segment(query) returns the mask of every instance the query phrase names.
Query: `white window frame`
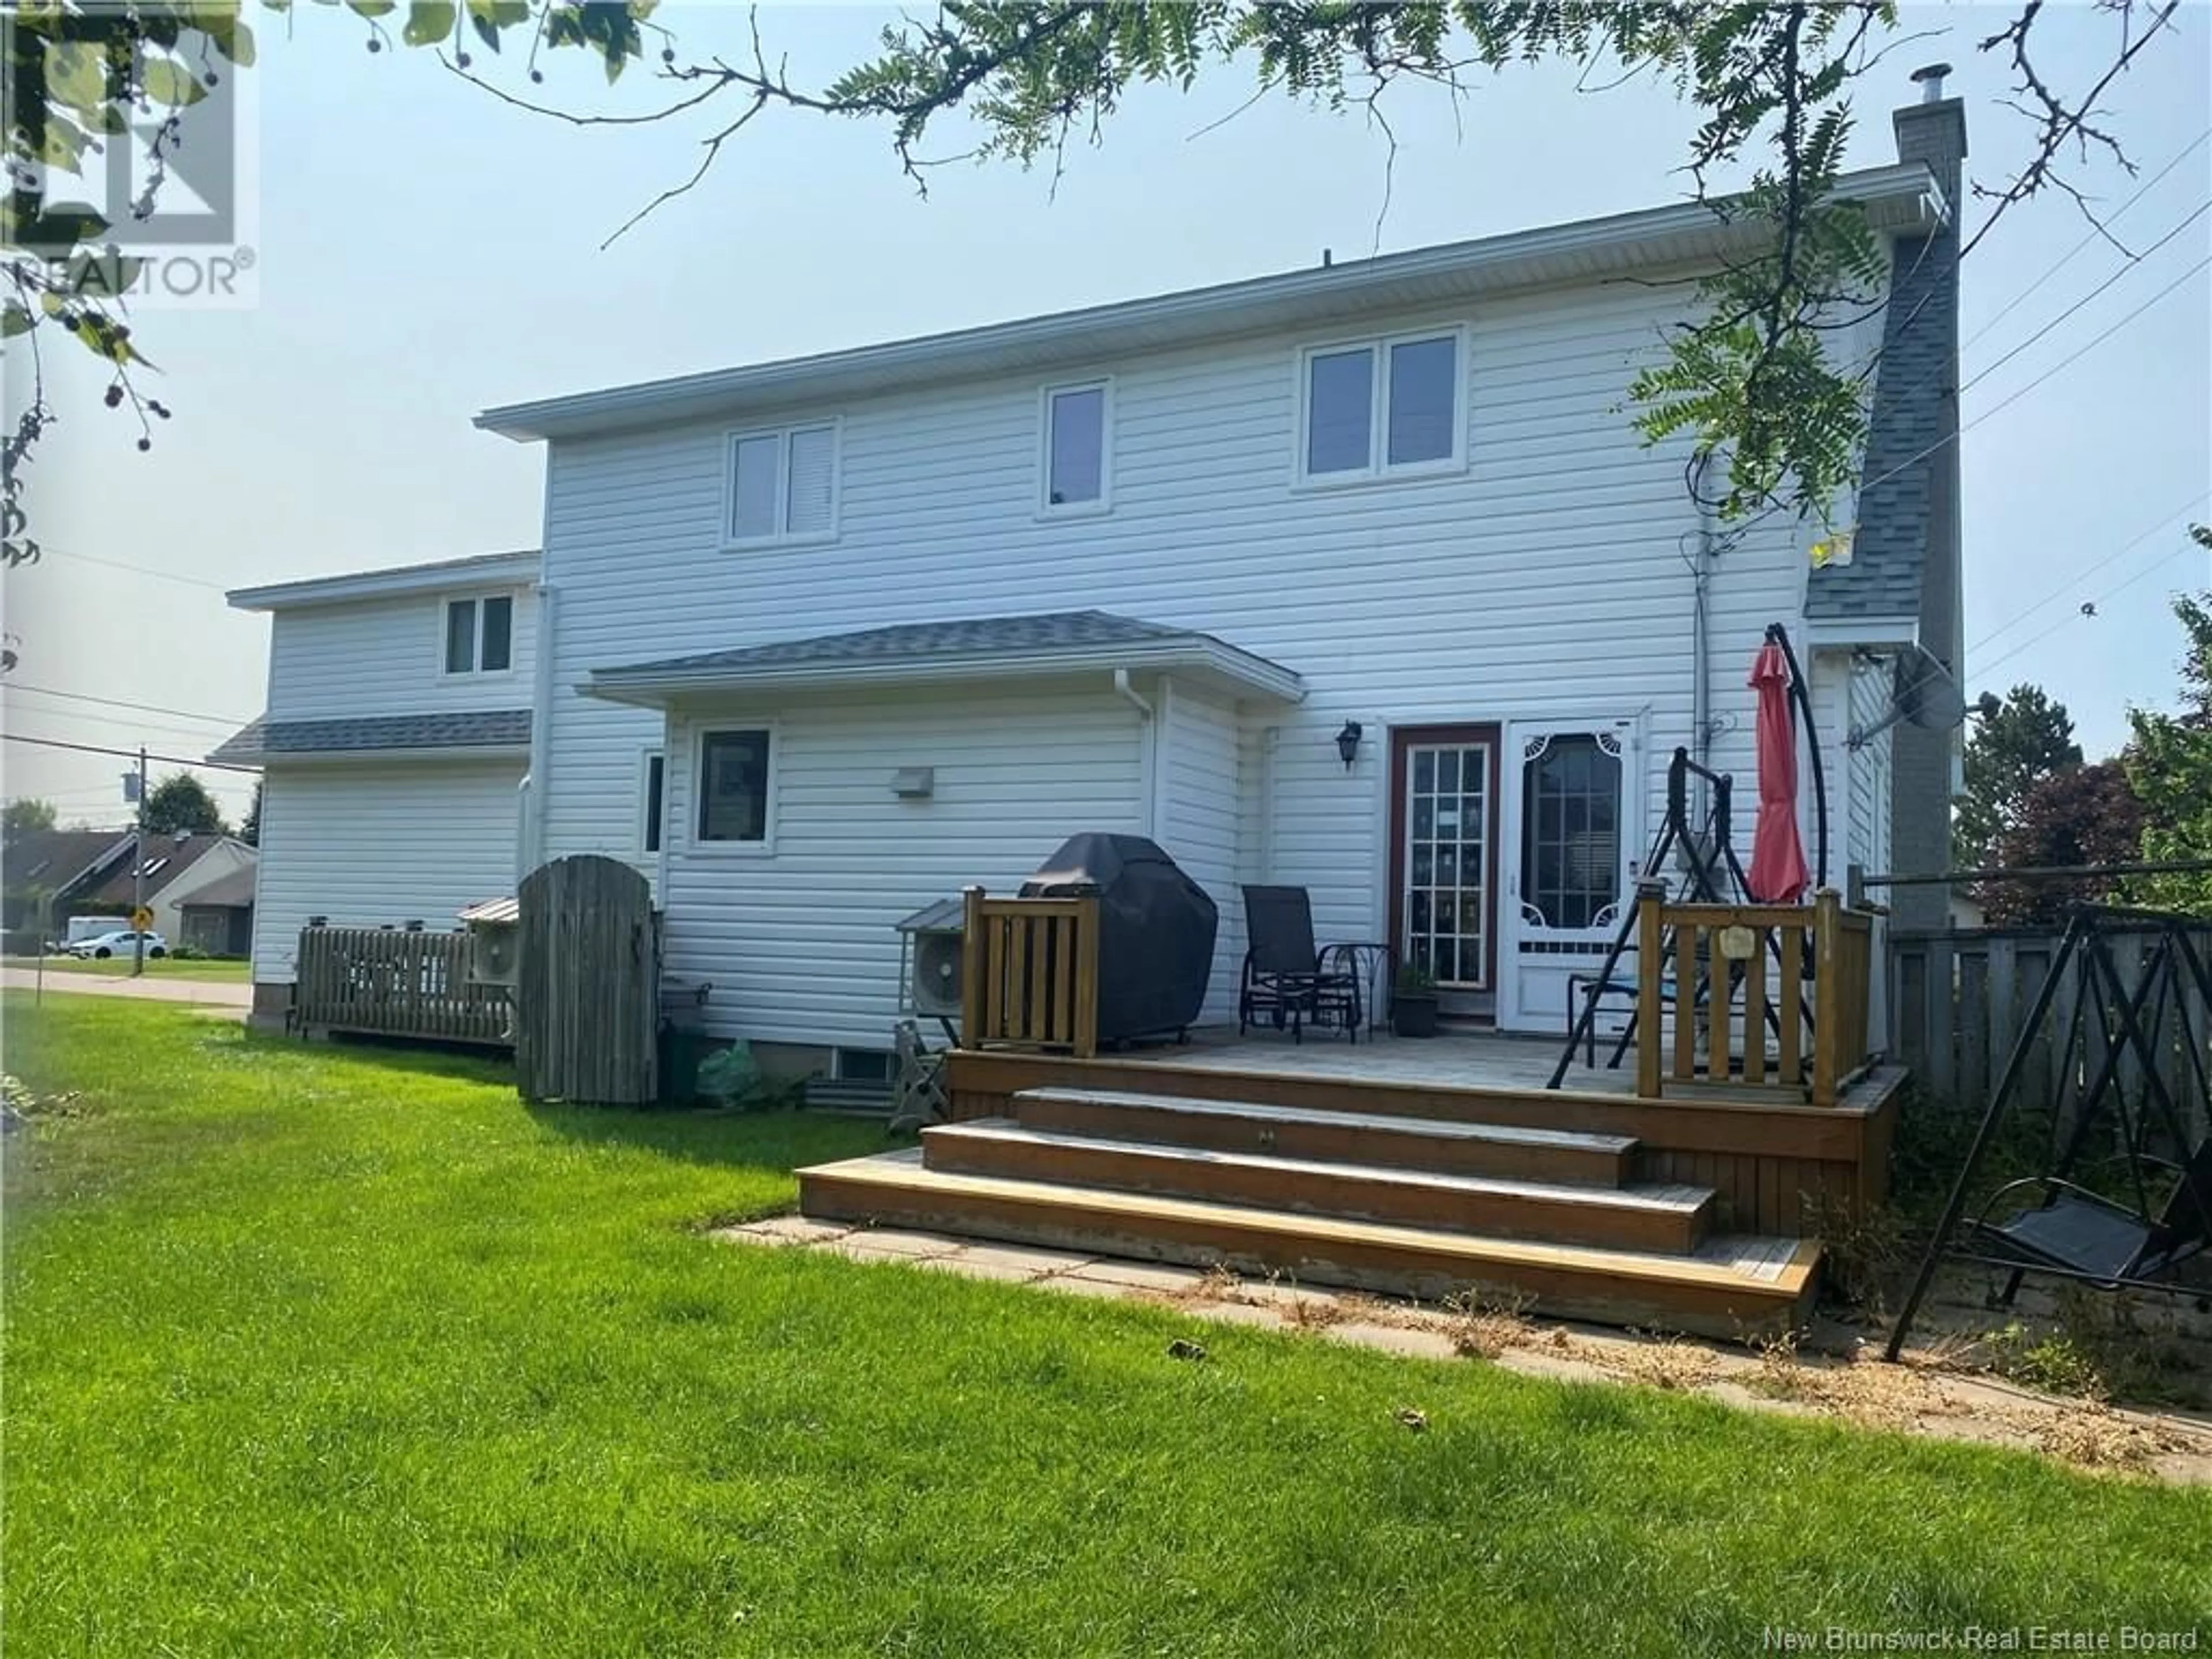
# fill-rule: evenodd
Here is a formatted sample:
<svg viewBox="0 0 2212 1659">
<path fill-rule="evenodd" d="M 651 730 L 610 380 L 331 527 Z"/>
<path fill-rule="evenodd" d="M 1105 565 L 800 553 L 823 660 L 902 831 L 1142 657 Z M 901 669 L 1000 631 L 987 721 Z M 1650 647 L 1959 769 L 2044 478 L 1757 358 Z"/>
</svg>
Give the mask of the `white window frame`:
<svg viewBox="0 0 2212 1659">
<path fill-rule="evenodd" d="M 1320 343 L 1301 348 L 1296 358 L 1297 418 L 1296 423 L 1293 483 L 1298 489 L 1322 489 L 1455 474 L 1467 469 L 1469 369 L 1468 330 L 1462 323 Z M 1448 456 L 1431 460 L 1391 465 L 1387 462 L 1389 411 L 1389 368 L 1392 347 L 1449 338 L 1455 351 L 1451 452 Z M 1312 363 L 1316 357 L 1360 349 L 1370 351 L 1369 460 L 1366 467 L 1316 473 L 1310 471 Z"/>
<path fill-rule="evenodd" d="M 774 855 L 777 828 L 777 798 L 780 782 L 780 735 L 776 722 L 769 720 L 730 718 L 701 725 L 691 731 L 687 745 L 685 811 L 682 826 L 683 844 L 690 851 L 715 858 L 757 858 Z M 763 836 L 758 841 L 710 840 L 700 835 L 700 820 L 703 795 L 703 769 L 708 738 L 717 734 L 763 732 L 767 738 L 767 764 L 763 787 Z M 664 829 L 663 846 L 666 848 L 670 838 Z"/>
<path fill-rule="evenodd" d="M 817 420 L 793 421 L 779 426 L 732 429 L 723 434 L 724 467 L 720 532 L 725 549 L 738 549 L 815 544 L 837 540 L 842 521 L 842 416 Z M 793 533 L 781 528 L 764 536 L 739 536 L 734 520 L 737 496 L 738 447 L 745 441 L 773 438 L 781 445 L 775 515 L 779 527 L 787 523 L 790 485 L 789 443 L 793 434 L 822 430 L 830 432 L 831 448 L 829 522 L 825 529 Z"/>
<path fill-rule="evenodd" d="M 668 773 L 664 747 L 653 746 L 641 751 L 637 778 L 638 817 L 636 844 L 640 857 L 658 859 L 665 853 L 667 842 Z M 661 765 L 662 784 L 657 824 L 655 819 L 651 787 L 652 771 L 656 762 Z"/>
<path fill-rule="evenodd" d="M 1042 520 L 1099 516 L 1111 512 L 1114 492 L 1113 464 L 1114 460 L 1115 386 L 1113 377 L 1103 375 L 1048 384 L 1039 388 L 1036 515 Z M 1100 494 L 1095 501 L 1055 504 L 1051 499 L 1053 401 L 1055 396 L 1092 390 L 1102 392 L 1100 444 Z"/>
<path fill-rule="evenodd" d="M 447 680 L 500 679 L 514 675 L 520 650 L 522 603 L 518 590 L 495 589 L 482 592 L 442 595 L 435 609 L 437 626 L 436 665 L 440 679 Z M 510 600 L 507 665 L 494 671 L 483 668 L 484 601 L 502 599 Z M 472 667 L 456 671 L 447 665 L 447 645 L 451 607 L 464 603 L 474 605 Z"/>
</svg>

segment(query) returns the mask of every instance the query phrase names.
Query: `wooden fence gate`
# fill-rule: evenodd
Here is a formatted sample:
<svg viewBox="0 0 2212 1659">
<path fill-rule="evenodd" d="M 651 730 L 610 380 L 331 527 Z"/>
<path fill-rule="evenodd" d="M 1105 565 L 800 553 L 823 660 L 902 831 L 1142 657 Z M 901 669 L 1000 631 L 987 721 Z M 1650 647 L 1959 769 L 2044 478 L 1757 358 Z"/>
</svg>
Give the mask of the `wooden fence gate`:
<svg viewBox="0 0 2212 1659">
<path fill-rule="evenodd" d="M 642 1104 L 657 1098 L 659 941 L 648 882 L 629 865 L 593 854 L 553 860 L 526 875 L 520 886 L 520 970 L 515 1022 L 517 1085 L 524 1099 L 599 1104 Z"/>
</svg>

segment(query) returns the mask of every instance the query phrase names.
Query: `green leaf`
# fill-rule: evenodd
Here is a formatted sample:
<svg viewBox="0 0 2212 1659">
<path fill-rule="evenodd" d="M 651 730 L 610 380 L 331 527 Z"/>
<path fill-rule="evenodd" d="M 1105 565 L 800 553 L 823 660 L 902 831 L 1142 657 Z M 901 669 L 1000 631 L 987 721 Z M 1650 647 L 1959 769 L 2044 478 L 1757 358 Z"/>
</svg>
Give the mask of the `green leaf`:
<svg viewBox="0 0 2212 1659">
<path fill-rule="evenodd" d="M 458 15 L 458 7 L 449 0 L 410 0 L 408 19 L 403 32 L 403 40 L 407 46 L 415 46 L 433 45 L 448 39 L 453 32 Z"/>
<path fill-rule="evenodd" d="M 108 103 L 107 79 L 103 55 L 88 46 L 75 41 L 49 46 L 46 52 L 44 86 L 50 103 L 58 103 L 89 114 Z"/>
<path fill-rule="evenodd" d="M 186 106 L 206 98 L 207 89 L 198 78 L 173 59 L 155 58 L 143 64 L 141 83 L 147 96 L 158 103 L 173 107 Z"/>
<path fill-rule="evenodd" d="M 9 301 L 0 313 L 0 338 L 10 338 L 29 332 L 35 325 L 35 320 L 26 308 Z"/>
<path fill-rule="evenodd" d="M 344 0 L 347 6 L 359 15 L 372 20 L 384 16 L 396 9 L 398 0 Z"/>
<path fill-rule="evenodd" d="M 505 29 L 529 22 L 532 14 L 527 0 L 467 0 L 468 16 L 476 33 L 488 48 L 495 52 L 500 51 L 501 32 Z"/>
</svg>

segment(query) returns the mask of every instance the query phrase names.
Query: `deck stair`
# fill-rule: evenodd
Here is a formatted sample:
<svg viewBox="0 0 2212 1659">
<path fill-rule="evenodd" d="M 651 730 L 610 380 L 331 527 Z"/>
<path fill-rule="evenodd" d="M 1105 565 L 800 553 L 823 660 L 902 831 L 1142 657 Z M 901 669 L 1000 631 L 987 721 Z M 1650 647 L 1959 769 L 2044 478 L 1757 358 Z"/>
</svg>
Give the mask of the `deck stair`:
<svg viewBox="0 0 2212 1659">
<path fill-rule="evenodd" d="M 1013 1116 L 975 1119 L 927 1128 L 921 1146 L 800 1170 L 801 1208 L 809 1217 L 905 1226 L 1146 1259 L 1286 1274 L 1302 1281 L 1431 1298 L 1468 1290 L 1565 1316 L 1730 1335 L 1796 1324 L 1808 1312 L 1820 1251 L 1814 1241 L 1730 1235 L 1710 1188 L 1638 1180 L 1638 1143 L 1627 1137 L 1096 1089 L 1036 1088 L 1012 1096 Z"/>
</svg>

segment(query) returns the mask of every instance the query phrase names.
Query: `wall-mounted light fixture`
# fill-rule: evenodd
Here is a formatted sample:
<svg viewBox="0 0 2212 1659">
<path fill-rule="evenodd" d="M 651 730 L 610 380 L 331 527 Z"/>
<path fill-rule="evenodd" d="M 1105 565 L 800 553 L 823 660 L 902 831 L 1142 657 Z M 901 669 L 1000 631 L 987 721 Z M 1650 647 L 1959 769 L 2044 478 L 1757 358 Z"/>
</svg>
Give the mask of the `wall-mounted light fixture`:
<svg viewBox="0 0 2212 1659">
<path fill-rule="evenodd" d="M 1358 747 L 1364 735 L 1363 725 L 1355 720 L 1347 720 L 1336 736 L 1335 742 L 1337 750 L 1348 773 L 1356 762 Z"/>
</svg>

